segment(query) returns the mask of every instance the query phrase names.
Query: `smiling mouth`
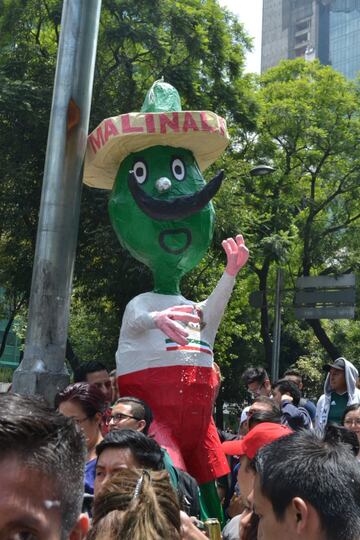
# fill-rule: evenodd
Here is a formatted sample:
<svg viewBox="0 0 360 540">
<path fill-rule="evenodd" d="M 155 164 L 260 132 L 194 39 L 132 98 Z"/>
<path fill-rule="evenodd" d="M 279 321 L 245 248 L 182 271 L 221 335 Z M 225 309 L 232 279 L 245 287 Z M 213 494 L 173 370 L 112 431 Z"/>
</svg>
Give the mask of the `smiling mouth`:
<svg viewBox="0 0 360 540">
<path fill-rule="evenodd" d="M 170 220 L 179 220 L 190 216 L 198 212 L 208 204 L 220 188 L 224 174 L 222 170 L 200 191 L 190 195 L 186 195 L 167 200 L 152 197 L 143 190 L 138 183 L 134 175 L 133 171 L 130 171 L 128 178 L 128 187 L 138 207 L 151 219 L 163 221 Z"/>
<path fill-rule="evenodd" d="M 174 255 L 178 255 L 184 252 L 188 248 L 191 243 L 192 238 L 191 231 L 186 228 L 179 228 L 177 229 L 166 229 L 160 233 L 159 238 L 159 243 L 162 249 L 167 252 Z"/>
</svg>

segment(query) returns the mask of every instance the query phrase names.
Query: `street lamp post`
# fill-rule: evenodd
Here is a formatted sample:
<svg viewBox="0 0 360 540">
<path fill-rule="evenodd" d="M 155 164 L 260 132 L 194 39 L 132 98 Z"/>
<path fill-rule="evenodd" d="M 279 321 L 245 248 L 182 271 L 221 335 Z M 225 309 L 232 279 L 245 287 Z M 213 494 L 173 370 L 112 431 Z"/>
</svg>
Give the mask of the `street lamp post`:
<svg viewBox="0 0 360 540">
<path fill-rule="evenodd" d="M 253 176 L 265 176 L 271 174 L 275 171 L 275 168 L 272 167 L 268 165 L 264 165 L 263 164 L 255 166 L 250 170 L 250 175 Z"/>
<path fill-rule="evenodd" d="M 64 364 L 70 303 L 71 288 L 77 238 L 82 180 L 82 165 L 85 153 L 88 129 L 99 23 L 101 0 L 64 0 L 61 24 L 61 30 L 50 120 L 46 155 L 29 307 L 28 325 L 24 357 L 13 378 L 13 392 L 28 394 L 42 394 L 51 404 L 57 391 L 69 383 L 69 375 Z"/>
</svg>

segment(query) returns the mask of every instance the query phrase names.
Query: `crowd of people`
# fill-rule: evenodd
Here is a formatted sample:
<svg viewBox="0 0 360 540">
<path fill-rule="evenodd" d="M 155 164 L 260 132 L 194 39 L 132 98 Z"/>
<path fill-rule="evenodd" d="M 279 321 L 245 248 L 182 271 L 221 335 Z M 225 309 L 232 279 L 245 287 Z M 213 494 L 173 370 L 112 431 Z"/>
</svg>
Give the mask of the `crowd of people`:
<svg viewBox="0 0 360 540">
<path fill-rule="evenodd" d="M 223 530 L 223 540 L 256 539 L 269 540 L 280 538 L 340 540 L 360 538 L 360 527 L 358 516 L 360 500 L 359 481 L 360 407 L 357 368 L 344 358 L 339 358 L 333 362 L 324 366 L 325 373 L 324 394 L 319 397 L 316 404 L 302 396 L 303 382 L 301 373 L 294 369 L 287 370 L 281 379 L 272 383 L 265 369 L 258 367 L 248 368 L 243 374 L 243 380 L 253 402 L 243 410 L 240 420 L 239 435 L 224 434 L 223 449 L 230 456 L 235 456 L 236 489 L 228 504 L 227 511 L 230 520 Z"/>
<path fill-rule="evenodd" d="M 54 407 L 50 407 L 42 398 L 0 393 L 0 537 L 4 540 L 206 540 L 207 516 L 197 482 L 187 472 L 175 466 L 168 452 L 150 435 L 153 413 L 147 404 L 135 396 L 118 396 L 115 375 L 99 362 L 87 362 L 75 375 L 75 382 L 57 394 Z M 343 357 L 325 366 L 324 394 L 314 403 L 302 395 L 304 390 L 301 372 L 288 369 L 279 380 L 272 383 L 264 367 L 250 367 L 243 374 L 242 379 L 249 393 L 249 405 L 242 410 L 237 433 L 218 431 L 224 453 L 228 456 L 231 474 L 217 480 L 217 492 L 223 503 L 224 519 L 220 519 L 223 540 L 267 540 L 291 538 L 295 540 L 360 540 L 360 392 L 357 387 L 358 373 L 354 365 Z"/>
</svg>

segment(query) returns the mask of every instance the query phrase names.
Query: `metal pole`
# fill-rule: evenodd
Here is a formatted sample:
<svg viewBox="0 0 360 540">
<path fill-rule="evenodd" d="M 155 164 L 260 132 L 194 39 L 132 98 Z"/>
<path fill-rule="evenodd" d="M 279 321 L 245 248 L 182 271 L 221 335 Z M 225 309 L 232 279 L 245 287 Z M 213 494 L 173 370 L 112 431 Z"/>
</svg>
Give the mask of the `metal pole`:
<svg viewBox="0 0 360 540">
<path fill-rule="evenodd" d="M 283 272 L 281 268 L 277 268 L 276 278 L 275 301 L 275 309 L 274 332 L 273 337 L 272 360 L 272 382 L 278 380 L 279 376 L 279 359 L 280 353 L 281 331 L 281 293 L 283 281 Z"/>
<path fill-rule="evenodd" d="M 23 361 L 14 374 L 12 391 L 27 394 L 41 394 L 52 404 L 56 392 L 68 384 L 69 376 L 64 362 L 69 314 L 72 279 L 77 239 L 82 181 L 82 165 L 86 147 L 101 5 L 101 0 L 65 0 L 63 6 L 60 38 L 49 129 L 33 270 L 26 343 Z"/>
</svg>

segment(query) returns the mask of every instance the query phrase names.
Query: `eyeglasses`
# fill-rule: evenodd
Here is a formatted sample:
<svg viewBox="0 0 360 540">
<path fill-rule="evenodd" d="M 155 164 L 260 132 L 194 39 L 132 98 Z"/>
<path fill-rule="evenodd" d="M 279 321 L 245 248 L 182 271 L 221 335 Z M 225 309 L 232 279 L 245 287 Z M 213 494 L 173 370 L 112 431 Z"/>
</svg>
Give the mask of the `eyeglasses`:
<svg viewBox="0 0 360 540">
<path fill-rule="evenodd" d="M 124 420 L 129 419 L 134 419 L 138 421 L 142 419 L 140 419 L 134 416 L 129 415 L 122 413 L 116 413 L 107 417 L 106 421 L 108 424 L 112 421 L 113 423 L 117 424 Z"/>
<path fill-rule="evenodd" d="M 347 426 L 351 426 L 353 425 L 360 426 L 360 418 L 355 418 L 357 419 L 347 419 L 344 421 L 344 425 Z"/>
</svg>

